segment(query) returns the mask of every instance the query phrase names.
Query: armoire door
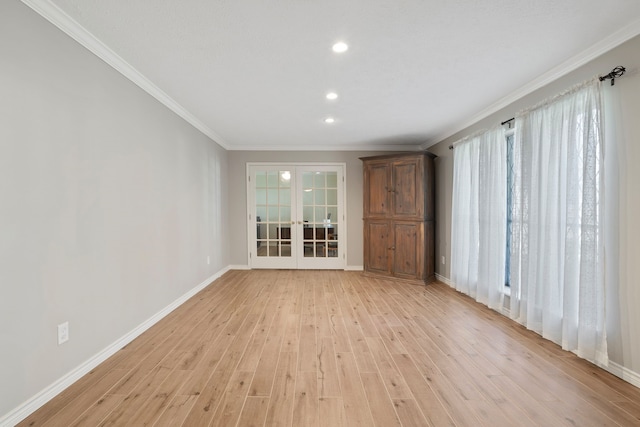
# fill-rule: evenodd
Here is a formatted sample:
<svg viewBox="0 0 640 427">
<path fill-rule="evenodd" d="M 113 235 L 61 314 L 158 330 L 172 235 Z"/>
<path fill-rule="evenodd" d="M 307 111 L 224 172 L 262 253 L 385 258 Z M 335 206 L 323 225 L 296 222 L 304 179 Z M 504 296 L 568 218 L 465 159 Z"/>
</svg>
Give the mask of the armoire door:
<svg viewBox="0 0 640 427">
<path fill-rule="evenodd" d="M 374 217 L 383 218 L 389 216 L 390 170 L 388 162 L 371 162 L 365 165 L 364 176 L 364 183 L 365 193 L 363 194 L 364 202 L 364 217 Z"/>
<path fill-rule="evenodd" d="M 392 232 L 389 221 L 385 220 L 371 220 L 365 221 L 364 240 L 370 244 L 365 245 L 364 252 L 366 271 L 381 274 L 390 274 L 392 265 Z"/>
<path fill-rule="evenodd" d="M 392 247 L 393 259 L 393 272 L 396 277 L 411 278 L 422 277 L 424 269 L 424 239 L 424 225 L 420 222 L 393 222 L 393 243 Z"/>
<path fill-rule="evenodd" d="M 421 219 L 424 214 L 424 187 L 423 183 L 424 177 L 422 156 L 417 158 L 411 158 L 394 161 L 391 165 L 391 174 L 392 216 L 395 218 L 410 218 Z"/>
</svg>

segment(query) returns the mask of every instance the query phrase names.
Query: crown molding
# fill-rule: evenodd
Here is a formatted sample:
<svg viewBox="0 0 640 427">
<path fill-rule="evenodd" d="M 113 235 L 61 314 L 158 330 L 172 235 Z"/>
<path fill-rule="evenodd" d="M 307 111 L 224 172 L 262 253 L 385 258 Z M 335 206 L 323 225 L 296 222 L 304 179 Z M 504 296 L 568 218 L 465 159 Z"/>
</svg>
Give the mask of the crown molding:
<svg viewBox="0 0 640 427">
<path fill-rule="evenodd" d="M 614 33 L 608 37 L 595 44 L 588 49 L 574 56 L 557 66 L 486 108 L 459 125 L 454 126 L 443 132 L 435 138 L 422 144 L 421 148 L 426 149 L 471 126 L 483 119 L 501 110 L 514 102 L 575 70 L 634 37 L 640 34 L 640 19 L 624 27 Z"/>
<path fill-rule="evenodd" d="M 246 145 L 234 146 L 228 150 L 235 151 L 336 151 L 340 152 L 345 151 L 411 151 L 423 151 L 419 145 L 381 145 L 367 144 L 359 145 L 355 144 L 343 145 L 325 145 L 313 146 L 307 145 L 303 146 L 281 145 Z"/>
<path fill-rule="evenodd" d="M 146 77 L 108 47 L 57 6 L 48 0 L 22 0 L 22 2 L 105 62 L 190 124 L 225 149 L 230 149 L 230 145 L 225 140 L 149 80 Z"/>
</svg>

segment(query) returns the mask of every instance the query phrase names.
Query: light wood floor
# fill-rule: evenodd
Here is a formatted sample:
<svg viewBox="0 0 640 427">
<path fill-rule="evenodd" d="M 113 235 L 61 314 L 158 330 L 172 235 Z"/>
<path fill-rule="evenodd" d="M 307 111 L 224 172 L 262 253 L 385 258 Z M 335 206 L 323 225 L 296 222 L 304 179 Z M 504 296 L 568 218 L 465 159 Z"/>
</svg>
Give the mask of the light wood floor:
<svg viewBox="0 0 640 427">
<path fill-rule="evenodd" d="M 285 271 L 230 271 L 28 418 L 21 425 L 73 426 L 77 425 L 236 426 L 466 426 L 551 426 L 640 425 L 640 390 L 578 358 L 442 284 L 419 286 L 365 277 L 360 272 Z"/>
</svg>

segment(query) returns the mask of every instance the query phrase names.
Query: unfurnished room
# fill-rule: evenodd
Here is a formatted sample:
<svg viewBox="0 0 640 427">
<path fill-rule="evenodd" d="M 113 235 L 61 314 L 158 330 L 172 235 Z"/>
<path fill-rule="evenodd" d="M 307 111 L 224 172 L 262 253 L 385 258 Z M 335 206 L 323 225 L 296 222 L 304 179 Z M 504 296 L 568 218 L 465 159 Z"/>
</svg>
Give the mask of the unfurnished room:
<svg viewBox="0 0 640 427">
<path fill-rule="evenodd" d="M 163 0 L 2 0 L 0 10 L 0 426 L 434 426 L 640 426 L 640 220 L 640 6 L 639 0 L 444 1 L 422 0 L 289 1 Z"/>
</svg>

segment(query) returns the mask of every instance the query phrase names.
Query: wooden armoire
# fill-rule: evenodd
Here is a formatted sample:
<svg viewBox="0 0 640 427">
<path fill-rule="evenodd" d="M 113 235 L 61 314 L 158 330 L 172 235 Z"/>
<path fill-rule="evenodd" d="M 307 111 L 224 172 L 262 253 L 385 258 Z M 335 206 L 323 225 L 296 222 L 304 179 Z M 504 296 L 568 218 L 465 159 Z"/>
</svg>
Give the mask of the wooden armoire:
<svg viewBox="0 0 640 427">
<path fill-rule="evenodd" d="M 363 162 L 364 182 L 363 205 L 364 235 L 364 269 L 366 274 L 377 274 L 409 280 L 421 283 L 428 283 L 434 279 L 435 267 L 435 231 L 434 154 L 423 152 L 416 152 L 360 158 Z"/>
</svg>

